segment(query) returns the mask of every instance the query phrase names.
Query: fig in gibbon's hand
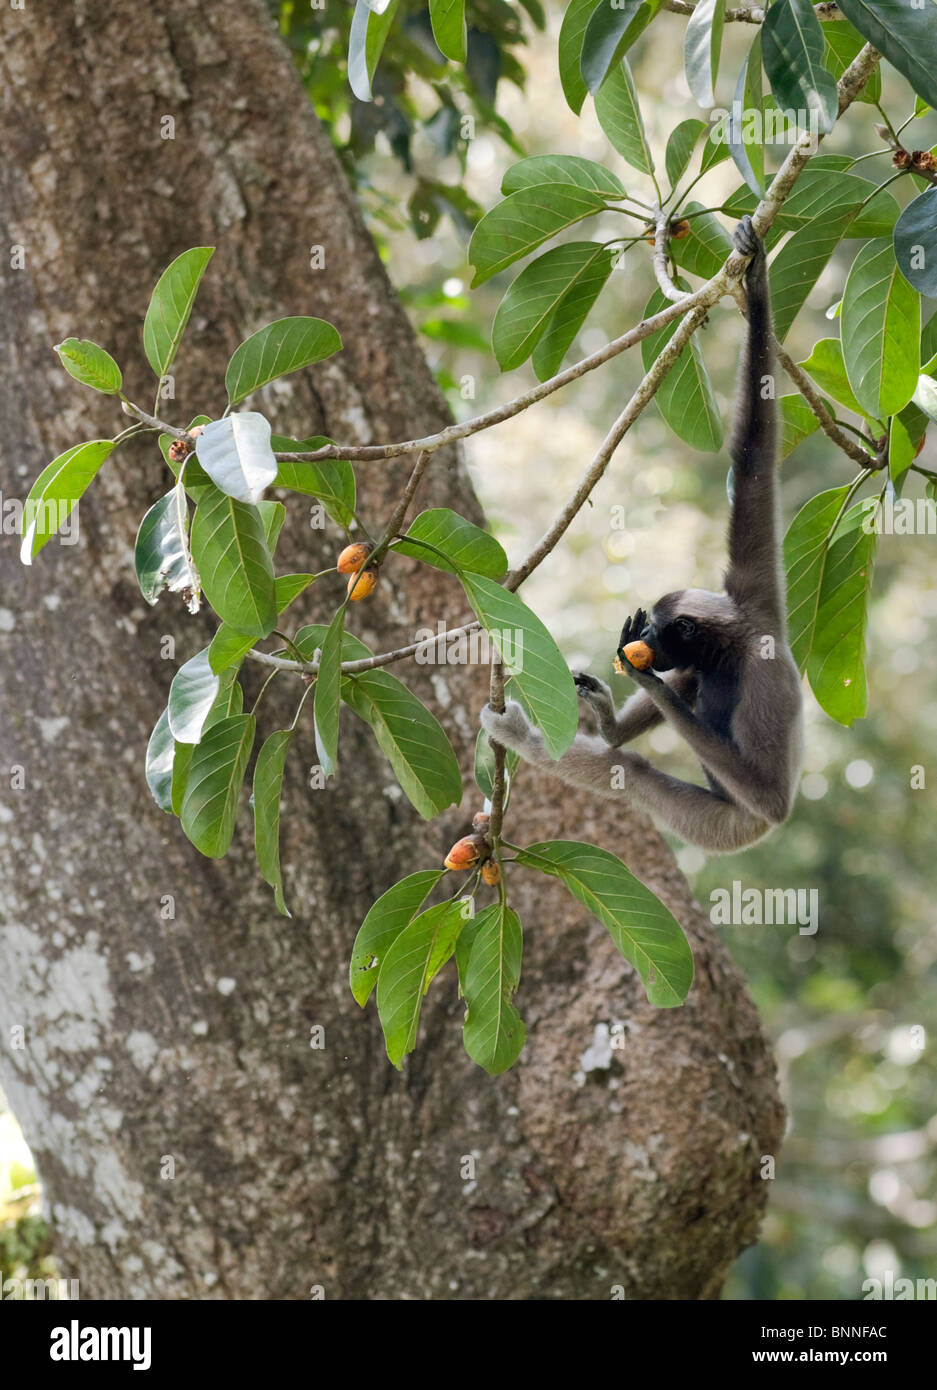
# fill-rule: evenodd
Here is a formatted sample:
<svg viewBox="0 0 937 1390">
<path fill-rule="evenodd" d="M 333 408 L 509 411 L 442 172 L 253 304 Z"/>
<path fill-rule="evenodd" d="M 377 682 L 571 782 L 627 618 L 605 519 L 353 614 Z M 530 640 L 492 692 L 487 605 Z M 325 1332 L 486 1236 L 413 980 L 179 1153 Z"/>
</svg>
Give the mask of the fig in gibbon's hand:
<svg viewBox="0 0 937 1390">
<path fill-rule="evenodd" d="M 376 588 L 378 581 L 378 574 L 376 570 L 366 570 L 362 571 L 357 571 L 349 575 L 347 590 L 349 600 L 355 602 L 368 597 Z"/>
<path fill-rule="evenodd" d="M 639 640 L 628 643 L 623 649 L 624 656 L 634 669 L 645 670 L 650 668 L 654 660 L 654 652 L 645 642 Z M 614 667 L 619 674 L 627 674 L 627 668 L 619 657 L 615 659 Z"/>
<path fill-rule="evenodd" d="M 345 547 L 339 554 L 336 566 L 338 573 L 345 575 L 354 574 L 360 571 L 364 566 L 373 548 L 372 544 L 365 542 L 356 542 Z"/>
</svg>

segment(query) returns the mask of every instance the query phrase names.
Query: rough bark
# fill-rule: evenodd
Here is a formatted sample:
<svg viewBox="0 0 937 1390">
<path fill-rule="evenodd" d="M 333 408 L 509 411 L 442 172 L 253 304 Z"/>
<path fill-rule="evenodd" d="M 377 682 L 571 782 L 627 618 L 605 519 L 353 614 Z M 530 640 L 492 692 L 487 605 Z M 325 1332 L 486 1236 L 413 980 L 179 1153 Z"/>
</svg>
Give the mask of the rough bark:
<svg viewBox="0 0 937 1390">
<path fill-rule="evenodd" d="M 151 802 L 142 775 L 143 752 L 177 663 L 160 657 L 160 636 L 177 633 L 179 661 L 205 644 L 210 627 L 167 601 L 147 611 L 133 580 L 128 550 L 141 513 L 166 487 L 153 442 L 118 450 L 82 503 L 80 545 L 50 544 L 29 571 L 19 567 L 16 537 L 4 536 L 0 562 L 2 789 L 0 796 L 0 1077 L 40 1167 L 64 1275 L 81 1278 L 82 1297 L 302 1299 L 317 1284 L 332 1298 L 606 1298 L 614 1284 L 636 1298 L 714 1298 L 733 1258 L 754 1237 L 766 1194 L 757 1159 L 779 1146 L 780 1113 L 772 1061 L 739 973 L 692 901 L 667 846 L 649 824 L 527 774 L 509 815 L 512 838 L 590 838 L 618 851 L 686 924 L 696 956 L 697 981 L 684 1009 L 655 1012 L 601 927 L 551 881 L 526 876 L 510 886 L 527 932 L 520 1005 L 528 1022 L 528 1049 L 513 1072 L 492 1081 L 463 1055 L 454 979 L 441 977 L 426 1000 L 419 1049 L 400 1075 L 387 1064 L 374 1011 L 360 1013 L 346 989 L 346 964 L 355 929 L 371 902 L 400 872 L 437 863 L 480 800 L 468 790 L 463 811 L 425 825 L 409 810 L 369 734 L 345 711 L 340 776 L 324 791 L 309 791 L 302 771 L 317 760 L 308 726 L 287 768 L 283 854 L 294 920 L 280 918 L 255 870 L 246 808 L 227 861 L 204 861 Z M 94 338 L 118 357 L 130 395 L 148 405 L 153 387 L 140 347 L 141 317 L 157 273 L 186 246 L 217 245 L 177 366 L 176 420 L 221 408 L 223 364 L 245 334 L 279 315 L 313 312 L 337 324 L 346 348 L 336 359 L 268 391 L 261 405 L 279 427 L 368 442 L 428 432 L 447 414 L 340 171 L 260 0 L 117 0 L 4 12 L 0 68 L 5 156 L 0 169 L 2 244 L 25 248 L 25 270 L 2 267 L 0 402 L 3 498 L 22 497 L 46 461 L 71 443 L 120 429 L 111 401 L 84 391 L 61 372 L 50 346 L 69 334 Z M 360 635 L 380 650 L 465 609 L 442 577 L 400 560 L 379 595 L 354 614 Z M 410 668 L 401 672 L 446 723 L 467 770 L 485 674 L 472 667 Z M 278 558 L 284 570 L 327 565 L 339 536 L 309 529 L 304 499 L 295 499 Z M 456 454 L 437 457 L 419 500 L 479 514 Z M 379 522 L 402 483 L 406 463 L 360 466 L 361 510 Z M 297 691 L 284 678 L 266 713 L 268 729 L 287 718 Z M 296 615 L 319 620 L 339 591 L 304 595 Z M 602 1025 L 625 1023 L 624 1050 L 602 1047 Z M 326 246 L 326 269 L 310 271 L 310 246 Z M 314 1024 L 325 1025 L 325 1049 L 309 1047 Z M 25 768 L 25 790 L 13 790 L 9 768 Z M 175 117 L 175 139 L 160 138 L 163 116 Z M 467 1154 L 476 1156 L 475 1182 L 461 1176 Z"/>
</svg>

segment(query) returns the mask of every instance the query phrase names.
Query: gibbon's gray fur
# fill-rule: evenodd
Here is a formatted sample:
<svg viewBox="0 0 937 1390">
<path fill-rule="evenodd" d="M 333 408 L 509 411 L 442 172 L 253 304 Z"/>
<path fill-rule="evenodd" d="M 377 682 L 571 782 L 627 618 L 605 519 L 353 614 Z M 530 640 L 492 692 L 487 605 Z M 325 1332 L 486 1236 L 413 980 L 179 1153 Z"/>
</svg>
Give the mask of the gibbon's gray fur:
<svg viewBox="0 0 937 1390">
<path fill-rule="evenodd" d="M 578 735 L 568 752 L 553 762 L 519 704 L 509 702 L 503 715 L 486 706 L 480 719 L 490 738 L 567 783 L 649 810 L 684 840 L 714 851 L 733 851 L 759 840 L 790 814 L 801 763 L 801 680 L 787 643 L 785 591 L 780 565 L 777 488 L 777 429 L 773 385 L 772 319 L 764 248 L 747 216 L 734 231 L 734 247 L 751 258 L 745 277 L 748 305 L 748 334 L 741 361 L 731 451 L 734 485 L 724 594 L 692 589 L 669 593 L 655 604 L 648 619 L 641 609 L 624 624 L 618 657 L 640 688 L 616 714 L 611 692 L 603 682 L 584 673 L 574 676 L 579 694 L 596 713 L 602 738 Z M 692 784 L 659 771 L 642 756 L 619 748 L 666 718 L 700 759 L 709 787 Z M 655 653 L 651 669 L 641 671 L 630 665 L 622 649 L 633 640 L 643 639 Z"/>
</svg>

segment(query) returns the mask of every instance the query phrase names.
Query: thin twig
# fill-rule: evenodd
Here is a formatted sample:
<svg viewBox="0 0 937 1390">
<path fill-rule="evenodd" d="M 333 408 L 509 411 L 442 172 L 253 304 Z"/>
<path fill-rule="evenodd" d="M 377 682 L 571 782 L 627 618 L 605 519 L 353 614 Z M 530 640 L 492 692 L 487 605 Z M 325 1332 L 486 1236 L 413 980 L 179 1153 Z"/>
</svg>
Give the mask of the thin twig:
<svg viewBox="0 0 937 1390">
<path fill-rule="evenodd" d="M 411 502 L 432 457 L 431 451 L 423 449 L 418 456 L 399 502 L 394 511 L 382 537 L 369 558 L 371 564 L 379 563 L 385 554 L 392 541 L 402 529 Z"/>
<path fill-rule="evenodd" d="M 494 770 L 490 800 L 490 814 L 488 835 L 492 844 L 497 845 L 501 831 L 503 818 L 505 787 L 505 751 L 502 745 L 492 741 L 491 745 L 494 759 Z M 500 713 L 504 711 L 504 688 L 505 684 L 504 667 L 499 657 L 492 659 L 489 693 L 489 704 L 494 711 Z"/>
<path fill-rule="evenodd" d="M 821 430 L 847 455 L 866 469 L 874 470 L 883 466 L 883 461 L 853 441 L 836 422 L 806 373 L 790 356 L 781 344 L 775 338 L 774 349 L 778 360 L 801 394 L 818 420 Z"/>
</svg>

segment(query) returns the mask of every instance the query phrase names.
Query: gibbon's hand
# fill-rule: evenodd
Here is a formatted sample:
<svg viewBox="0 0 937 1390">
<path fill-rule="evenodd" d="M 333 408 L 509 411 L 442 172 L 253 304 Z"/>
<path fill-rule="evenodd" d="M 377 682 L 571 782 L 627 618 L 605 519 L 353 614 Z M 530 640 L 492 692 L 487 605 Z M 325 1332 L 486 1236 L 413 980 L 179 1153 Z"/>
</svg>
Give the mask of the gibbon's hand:
<svg viewBox="0 0 937 1390">
<path fill-rule="evenodd" d="M 625 647 L 631 643 L 642 639 L 642 635 L 647 625 L 648 616 L 644 609 L 639 608 L 633 616 L 627 618 L 622 629 L 617 655 L 622 665 L 631 670 L 637 670 L 625 654 Z"/>
<path fill-rule="evenodd" d="M 587 673 L 575 672 L 572 676 L 578 696 L 588 704 L 596 708 L 614 708 L 614 701 L 609 687 L 599 679 Z"/>
<path fill-rule="evenodd" d="M 752 220 L 749 215 L 745 215 L 739 222 L 734 230 L 732 239 L 734 248 L 743 255 L 757 257 L 759 253 L 764 253 L 764 244 L 754 231 Z"/>
</svg>

